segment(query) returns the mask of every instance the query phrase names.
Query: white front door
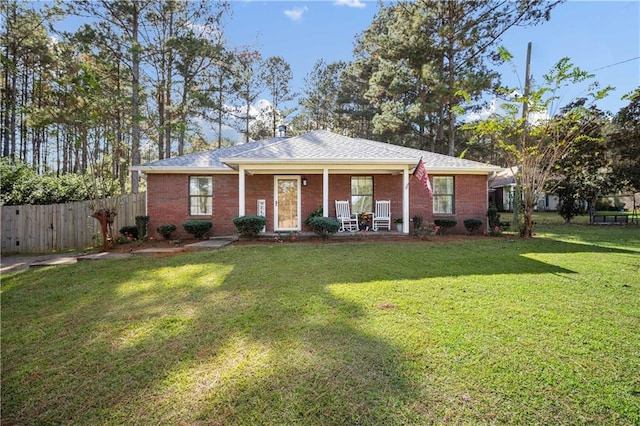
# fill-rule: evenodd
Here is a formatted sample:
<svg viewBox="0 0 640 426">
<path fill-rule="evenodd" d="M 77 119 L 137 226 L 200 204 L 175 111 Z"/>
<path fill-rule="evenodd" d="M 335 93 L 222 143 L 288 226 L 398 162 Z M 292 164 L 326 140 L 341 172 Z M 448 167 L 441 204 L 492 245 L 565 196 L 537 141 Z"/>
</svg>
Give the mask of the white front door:
<svg viewBox="0 0 640 426">
<path fill-rule="evenodd" d="M 274 231 L 296 231 L 301 229 L 301 217 L 300 176 L 275 176 L 274 211 Z"/>
</svg>

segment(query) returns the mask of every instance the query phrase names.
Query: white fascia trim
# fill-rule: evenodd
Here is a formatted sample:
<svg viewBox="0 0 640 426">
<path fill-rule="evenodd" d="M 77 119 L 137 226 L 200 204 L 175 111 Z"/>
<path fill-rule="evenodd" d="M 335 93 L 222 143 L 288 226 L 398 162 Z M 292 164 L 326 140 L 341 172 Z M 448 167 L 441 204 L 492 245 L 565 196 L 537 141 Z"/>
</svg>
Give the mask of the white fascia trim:
<svg viewBox="0 0 640 426">
<path fill-rule="evenodd" d="M 497 170 L 488 166 L 485 168 L 470 169 L 464 168 L 446 168 L 442 167 L 438 168 L 426 168 L 428 174 L 433 175 L 447 175 L 454 174 L 459 175 L 463 174 L 474 175 L 488 175 Z"/>
<path fill-rule="evenodd" d="M 351 166 L 358 166 L 358 168 L 364 168 L 384 165 L 386 169 L 395 169 L 400 170 L 407 169 L 412 169 L 415 164 L 412 162 L 408 168 L 408 163 L 400 164 L 381 160 L 376 162 L 366 161 L 354 162 L 356 161 L 350 161 L 327 163 L 320 163 L 316 161 L 300 162 L 275 162 L 266 160 L 262 162 L 248 162 L 243 165 L 246 170 L 287 170 L 320 169 L 319 172 L 323 169 L 328 169 L 332 171 L 336 171 Z M 167 167 L 141 166 L 134 166 L 129 170 L 142 172 L 146 174 L 227 174 L 233 175 L 238 174 L 238 170 L 228 168 L 192 167 L 175 166 Z M 499 167 L 491 166 L 486 166 L 481 168 L 427 167 L 427 174 L 482 174 L 487 175 L 501 169 Z M 257 167 L 250 167 L 253 165 Z"/>
<path fill-rule="evenodd" d="M 178 166 L 166 167 L 140 166 L 136 166 L 129 169 L 133 171 L 140 171 L 146 174 L 204 174 L 237 174 L 238 171 L 226 168 L 196 167 L 182 167 Z"/>
<path fill-rule="evenodd" d="M 220 158 L 220 161 L 230 166 L 233 165 L 293 165 L 326 165 L 330 166 L 337 165 L 368 165 L 409 166 L 415 166 L 417 160 L 411 159 L 347 159 L 325 158 L 295 159 L 252 158 L 240 158 L 230 157 L 228 158 Z"/>
</svg>

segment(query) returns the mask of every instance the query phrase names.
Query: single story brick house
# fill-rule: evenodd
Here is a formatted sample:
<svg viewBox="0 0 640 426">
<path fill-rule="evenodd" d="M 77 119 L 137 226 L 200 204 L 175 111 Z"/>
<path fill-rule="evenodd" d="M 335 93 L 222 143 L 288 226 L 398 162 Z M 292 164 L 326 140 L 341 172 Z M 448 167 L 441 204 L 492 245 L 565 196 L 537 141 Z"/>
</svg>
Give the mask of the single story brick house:
<svg viewBox="0 0 640 426">
<path fill-rule="evenodd" d="M 247 215 L 264 215 L 267 220 L 265 232 L 281 232 L 310 231 L 304 220 L 321 206 L 324 216 L 336 216 L 334 200 L 349 200 L 352 213 L 373 211 L 375 200 L 389 200 L 393 219 L 402 218 L 402 233 L 410 233 L 410 218 L 419 214 L 428 222 L 440 217 L 455 217 L 459 223 L 451 232 L 464 232 L 463 219 L 481 217 L 485 223 L 488 204 L 488 177 L 502 168 L 495 166 L 415 149 L 369 140 L 353 138 L 320 130 L 294 137 L 277 137 L 219 149 L 150 162 L 132 168 L 145 173 L 147 182 L 146 211 L 149 218 L 149 235 L 157 237 L 156 228 L 164 223 L 177 225 L 175 237 L 186 237 L 181 225 L 184 220 L 211 220 L 214 224 L 208 236 L 237 234 L 232 218 Z M 417 179 L 412 179 L 412 172 L 422 157 L 433 191 L 432 197 Z"/>
</svg>

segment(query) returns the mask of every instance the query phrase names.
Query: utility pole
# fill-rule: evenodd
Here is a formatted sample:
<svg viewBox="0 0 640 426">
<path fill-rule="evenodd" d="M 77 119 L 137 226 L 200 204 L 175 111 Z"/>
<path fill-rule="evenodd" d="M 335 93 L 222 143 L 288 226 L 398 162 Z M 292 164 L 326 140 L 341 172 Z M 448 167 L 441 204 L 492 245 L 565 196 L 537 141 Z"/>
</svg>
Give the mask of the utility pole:
<svg viewBox="0 0 640 426">
<path fill-rule="evenodd" d="M 525 73 L 526 72 L 525 78 L 524 97 L 522 112 L 522 126 L 523 126 L 521 139 L 520 154 L 520 158 L 523 159 L 526 146 L 528 129 L 528 115 L 529 107 L 528 107 L 530 91 L 530 68 L 532 43 L 528 41 L 527 49 Z M 516 192 L 513 207 L 513 219 L 512 223 L 518 223 L 518 217 L 520 212 L 522 200 L 522 188 L 521 181 L 517 183 L 518 176 L 513 176 L 516 180 Z M 521 175 L 523 168 L 521 163 L 517 175 Z"/>
<path fill-rule="evenodd" d="M 525 88 L 524 86 L 524 100 L 522 113 L 522 117 L 524 121 L 523 125 L 525 130 L 523 138 L 523 147 L 526 140 L 527 117 L 528 113 L 528 98 L 530 94 L 530 65 L 531 57 L 532 43 L 528 42 L 527 50 L 526 63 Z"/>
</svg>

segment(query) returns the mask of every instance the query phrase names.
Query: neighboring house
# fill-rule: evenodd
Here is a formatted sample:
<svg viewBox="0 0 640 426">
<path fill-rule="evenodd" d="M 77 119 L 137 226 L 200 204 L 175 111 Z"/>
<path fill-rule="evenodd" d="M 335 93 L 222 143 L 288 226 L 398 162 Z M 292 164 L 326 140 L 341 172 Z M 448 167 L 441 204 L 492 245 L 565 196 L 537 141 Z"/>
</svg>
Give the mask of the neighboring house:
<svg viewBox="0 0 640 426">
<path fill-rule="evenodd" d="M 310 231 L 304 220 L 321 206 L 325 216 L 335 216 L 335 200 L 350 200 L 351 212 L 372 211 L 376 200 L 391 200 L 392 219 L 403 218 L 403 233 L 410 232 L 410 218 L 418 214 L 431 223 L 437 217 L 454 217 L 459 221 L 453 232 L 464 232 L 463 220 L 472 217 L 486 218 L 488 203 L 488 176 L 502 168 L 486 164 L 370 140 L 352 138 L 321 130 L 294 137 L 279 137 L 147 163 L 132 168 L 145 173 L 147 181 L 147 211 L 150 235 L 154 235 L 156 227 L 163 224 L 176 224 L 176 237 L 186 236 L 181 225 L 184 220 L 212 220 L 213 226 L 210 235 L 226 235 L 238 233 L 231 220 L 239 216 L 259 214 L 267 217 L 266 232 Z M 411 179 L 413 170 L 422 157 L 434 191 L 431 198 L 418 179 Z"/>
<path fill-rule="evenodd" d="M 514 175 L 518 173 L 518 167 L 504 169 L 498 172 L 491 177 L 489 181 L 489 200 L 496 205 L 498 211 L 513 211 L 513 203 L 515 195 L 516 183 Z M 557 211 L 560 200 L 556 194 L 546 193 L 540 193 L 537 204 L 535 207 L 537 211 Z"/>
</svg>

